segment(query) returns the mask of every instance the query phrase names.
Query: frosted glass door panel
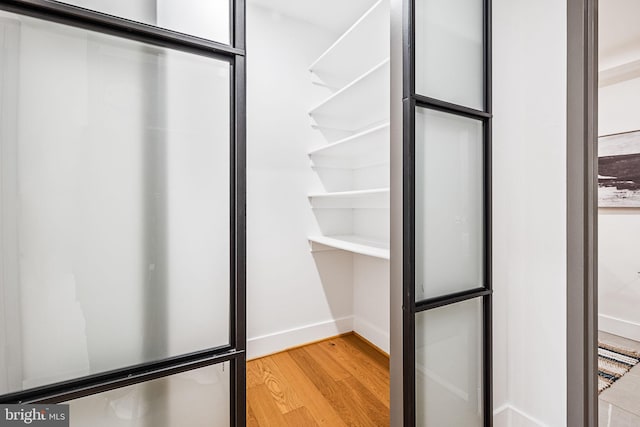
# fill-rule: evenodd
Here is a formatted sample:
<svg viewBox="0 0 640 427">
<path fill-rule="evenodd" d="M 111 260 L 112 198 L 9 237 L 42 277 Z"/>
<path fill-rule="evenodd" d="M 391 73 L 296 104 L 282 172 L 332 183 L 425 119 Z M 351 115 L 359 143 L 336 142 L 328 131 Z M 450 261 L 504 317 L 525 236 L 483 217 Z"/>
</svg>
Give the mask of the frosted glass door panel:
<svg viewBox="0 0 640 427">
<path fill-rule="evenodd" d="M 452 427 L 481 427 L 483 423 L 483 407 L 482 350 L 483 346 L 482 331 L 482 309 L 481 298 L 471 300 L 417 313 L 415 319 L 416 365 L 416 426 L 421 427 L 447 426 Z"/>
<path fill-rule="evenodd" d="M 484 111 L 483 76 L 483 0 L 415 0 L 415 86 L 418 94 Z"/>
<path fill-rule="evenodd" d="M 0 356 L 0 394 L 229 344 L 230 234 L 230 120 L 229 101 L 230 68 L 227 62 L 152 46 L 7 13 L 0 13 L 0 34 L 5 37 L 0 54 L 0 189 L 1 263 L 0 292 L 8 309 L 0 311 L 0 330 L 5 358 Z"/>
<path fill-rule="evenodd" d="M 226 44 L 230 42 L 230 0 L 224 0 L 75 0 L 66 0 L 61 2 L 134 21 L 175 31 Z"/>
<path fill-rule="evenodd" d="M 416 157 L 415 220 L 416 234 L 415 239 L 416 301 L 483 286 L 483 138 L 482 125 L 480 121 L 422 108 L 416 108 L 416 136 L 415 147 Z"/>
<path fill-rule="evenodd" d="M 74 400 L 66 403 L 70 405 L 70 427 L 76 427 L 214 427 L 230 427 L 230 365 L 226 363 L 198 369 Z"/>
</svg>

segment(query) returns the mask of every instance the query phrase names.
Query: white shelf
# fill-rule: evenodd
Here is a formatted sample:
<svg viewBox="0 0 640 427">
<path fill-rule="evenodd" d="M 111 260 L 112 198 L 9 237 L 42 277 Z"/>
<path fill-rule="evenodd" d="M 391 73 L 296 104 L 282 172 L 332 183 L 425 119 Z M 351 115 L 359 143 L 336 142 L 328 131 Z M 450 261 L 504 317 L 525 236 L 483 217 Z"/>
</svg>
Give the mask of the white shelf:
<svg viewBox="0 0 640 427">
<path fill-rule="evenodd" d="M 313 150 L 308 153 L 313 162 L 313 167 L 344 168 L 354 169 L 389 162 L 389 144 L 390 138 L 389 127 L 389 123 L 387 122 L 375 127 L 340 140 L 317 149 Z"/>
<path fill-rule="evenodd" d="M 598 76 L 599 82 L 599 87 L 603 87 L 629 80 L 636 78 L 640 76 L 640 60 L 634 60 L 607 69 L 599 70 Z"/>
<path fill-rule="evenodd" d="M 357 254 L 389 260 L 390 256 L 389 239 L 381 237 L 387 232 L 390 192 L 388 186 L 389 153 L 390 132 L 389 119 L 390 92 L 389 29 L 389 7 L 386 0 L 378 0 L 309 67 L 314 83 L 333 88 L 335 92 L 308 112 L 312 127 L 316 128 L 331 142 L 308 153 L 314 168 L 327 188 L 333 192 L 309 194 L 310 203 L 325 235 L 307 237 L 313 252 L 341 250 Z M 355 188 L 369 188 L 365 190 L 335 191 Z"/>
<path fill-rule="evenodd" d="M 309 70 L 327 84 L 336 87 L 340 87 L 362 74 L 385 58 L 389 56 L 389 41 L 388 37 L 389 15 L 389 9 L 387 0 L 379 0 L 368 10 L 313 63 L 309 66 Z M 353 60 L 357 54 L 357 61 Z"/>
<path fill-rule="evenodd" d="M 359 190 L 338 192 L 311 194 L 308 196 L 314 208 L 389 208 L 389 188 L 381 188 L 377 189 Z"/>
<path fill-rule="evenodd" d="M 311 198 L 357 198 L 368 197 L 372 195 L 383 194 L 389 194 L 389 188 L 380 188 L 382 189 L 377 189 L 357 190 L 337 192 L 327 193 L 317 193 L 308 195 Z"/>
<path fill-rule="evenodd" d="M 389 104 L 390 100 L 389 87 L 390 78 L 389 59 L 386 59 L 335 93 L 308 112 L 318 126 L 358 132 L 368 127 L 377 126 L 389 120 Z"/>
<path fill-rule="evenodd" d="M 351 235 L 341 235 L 339 236 L 311 236 L 308 238 L 311 243 L 311 247 L 312 251 L 319 251 L 330 250 L 328 248 L 338 249 L 355 253 L 389 260 L 390 256 L 388 242 Z"/>
</svg>

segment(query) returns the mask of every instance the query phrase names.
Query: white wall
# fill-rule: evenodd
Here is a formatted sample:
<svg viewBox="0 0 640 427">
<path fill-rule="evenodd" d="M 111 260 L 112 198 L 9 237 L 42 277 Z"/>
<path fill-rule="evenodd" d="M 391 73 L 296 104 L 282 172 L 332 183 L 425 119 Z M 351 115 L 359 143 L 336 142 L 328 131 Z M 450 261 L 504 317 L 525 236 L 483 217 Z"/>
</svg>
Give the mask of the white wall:
<svg viewBox="0 0 640 427">
<path fill-rule="evenodd" d="M 598 261 L 599 329 L 640 341 L 640 266 L 638 255 L 638 238 L 640 234 L 640 208 L 600 208 L 598 219 Z M 599 134 L 604 135 L 640 129 L 640 119 L 634 107 L 640 95 L 640 79 L 638 78 L 599 88 Z"/>
<path fill-rule="evenodd" d="M 353 269 L 352 256 L 341 251 L 311 252 L 307 236 L 321 234 L 306 194 L 324 191 L 320 179 L 311 167 L 307 151 L 323 142 L 322 136 L 312 129 L 307 111 L 330 93 L 326 89 L 312 84 L 308 67 L 338 36 L 304 21 L 294 19 L 249 3 L 247 11 L 247 91 L 248 95 L 247 130 L 247 301 L 248 357 L 251 358 L 351 330 L 353 326 Z"/>
<path fill-rule="evenodd" d="M 390 325 L 389 280 L 389 260 L 382 259 L 361 255 L 353 255 L 353 279 L 354 331 L 388 354 L 390 350 L 390 335 L 389 331 Z M 385 210 L 387 217 L 388 224 L 388 211 Z"/>
<path fill-rule="evenodd" d="M 553 0 L 533 2 L 524 0 L 493 0 L 493 197 L 494 354 L 494 403 L 497 425 L 528 426 L 542 425 L 555 427 L 566 425 L 566 108 L 566 3 Z"/>
</svg>

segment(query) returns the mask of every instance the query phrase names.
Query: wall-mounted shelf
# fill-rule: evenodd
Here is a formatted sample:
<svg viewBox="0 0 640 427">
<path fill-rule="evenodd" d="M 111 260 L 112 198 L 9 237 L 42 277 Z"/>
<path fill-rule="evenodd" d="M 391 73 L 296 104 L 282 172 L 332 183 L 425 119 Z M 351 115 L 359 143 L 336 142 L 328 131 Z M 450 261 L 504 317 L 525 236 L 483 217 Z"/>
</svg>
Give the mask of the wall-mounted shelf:
<svg viewBox="0 0 640 427">
<path fill-rule="evenodd" d="M 640 77 L 640 60 L 635 60 L 605 69 L 599 71 L 598 75 L 599 83 L 599 87 L 603 87 L 629 80 Z"/>
<path fill-rule="evenodd" d="M 376 126 L 387 122 L 389 117 L 389 106 L 390 96 L 388 87 L 390 78 L 389 59 L 386 59 L 332 95 L 308 112 L 318 126 L 333 128 L 358 132 L 370 126 Z"/>
<path fill-rule="evenodd" d="M 327 87 L 333 93 L 309 111 L 310 122 L 318 137 L 308 154 L 312 168 L 322 186 L 319 193 L 307 194 L 318 227 L 308 239 L 311 251 L 320 270 L 329 263 L 350 263 L 349 278 L 352 284 L 353 301 L 368 301 L 363 304 L 354 304 L 354 330 L 384 349 L 389 348 L 388 327 L 388 301 L 390 245 L 390 149 L 390 86 L 389 35 L 390 13 L 388 0 L 370 0 L 368 10 L 309 67 L 312 84 L 326 93 Z"/>
<path fill-rule="evenodd" d="M 339 236 L 311 236 L 308 238 L 311 243 L 311 247 L 312 251 L 324 251 L 334 249 L 338 249 L 346 251 L 388 260 L 390 256 L 388 241 L 383 241 L 352 235 L 341 235 Z"/>
<path fill-rule="evenodd" d="M 388 31 L 384 31 L 383 25 L 388 26 L 389 8 L 386 0 L 379 0 L 368 10 L 332 45 L 313 63 L 309 66 L 309 70 L 325 83 L 335 87 L 342 87 L 380 62 L 389 55 L 389 48 Z M 357 54 L 358 61 L 352 59 Z"/>
<path fill-rule="evenodd" d="M 311 194 L 308 196 L 314 208 L 389 208 L 389 188 L 379 188 L 381 189 L 358 190 L 327 193 Z"/>
<path fill-rule="evenodd" d="M 313 162 L 313 167 L 344 168 L 354 169 L 388 162 L 389 126 L 388 122 L 340 140 L 317 149 L 313 150 L 308 153 Z"/>
</svg>

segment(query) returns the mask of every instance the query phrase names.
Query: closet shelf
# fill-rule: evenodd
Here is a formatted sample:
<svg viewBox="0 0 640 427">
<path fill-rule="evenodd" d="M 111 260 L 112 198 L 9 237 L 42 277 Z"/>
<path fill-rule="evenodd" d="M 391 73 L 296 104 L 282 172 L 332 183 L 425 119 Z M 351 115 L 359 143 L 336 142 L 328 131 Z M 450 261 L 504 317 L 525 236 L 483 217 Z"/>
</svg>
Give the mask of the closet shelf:
<svg viewBox="0 0 640 427">
<path fill-rule="evenodd" d="M 308 112 L 317 125 L 324 127 L 346 130 L 355 132 L 359 132 L 366 127 L 379 125 L 388 121 L 389 115 L 389 104 L 390 96 L 388 88 L 390 75 L 389 68 L 389 58 L 386 59 L 332 95 Z"/>
<path fill-rule="evenodd" d="M 311 243 L 311 247 L 312 251 L 320 251 L 327 250 L 326 247 L 337 249 L 388 260 L 390 257 L 390 251 L 387 241 L 373 239 L 352 235 L 339 235 L 335 236 L 311 236 L 308 238 Z"/>
<path fill-rule="evenodd" d="M 308 154 L 312 161 L 314 167 L 318 167 L 348 169 L 355 169 L 380 164 L 388 163 L 389 133 L 389 122 L 383 124 L 340 140 L 309 152 Z"/>
<path fill-rule="evenodd" d="M 348 191 L 310 194 L 309 197 L 312 198 L 346 198 L 367 197 L 371 195 L 384 194 L 389 194 L 389 188 L 381 188 L 379 189 L 356 190 Z"/>
<path fill-rule="evenodd" d="M 389 208 L 389 188 L 380 188 L 374 189 L 347 191 L 326 193 L 311 194 L 308 196 L 314 208 Z"/>
<path fill-rule="evenodd" d="M 328 85 L 340 87 L 352 80 L 385 58 L 389 56 L 388 30 L 383 29 L 389 25 L 389 8 L 386 0 L 379 0 L 370 8 L 315 61 L 309 66 L 309 70 Z M 352 60 L 357 53 L 358 61 Z"/>
</svg>

